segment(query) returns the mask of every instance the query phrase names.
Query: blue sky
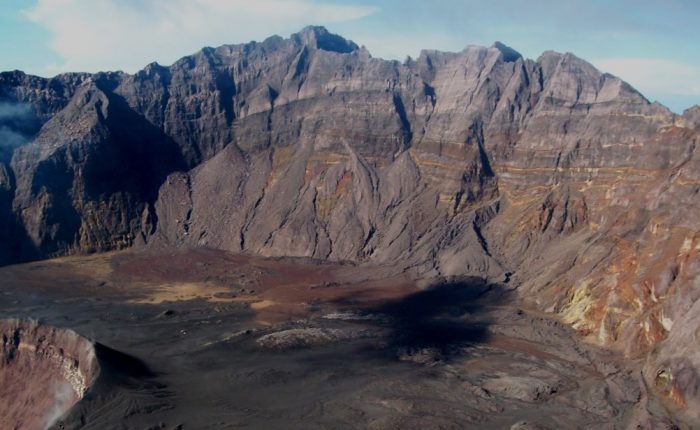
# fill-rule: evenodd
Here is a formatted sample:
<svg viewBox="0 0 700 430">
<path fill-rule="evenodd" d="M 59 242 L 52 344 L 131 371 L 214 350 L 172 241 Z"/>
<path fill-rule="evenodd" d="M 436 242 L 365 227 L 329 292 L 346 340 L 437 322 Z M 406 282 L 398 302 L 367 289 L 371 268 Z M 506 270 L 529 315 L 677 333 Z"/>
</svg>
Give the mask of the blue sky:
<svg viewBox="0 0 700 430">
<path fill-rule="evenodd" d="M 70 71 L 124 70 L 132 73 L 154 60 L 166 65 L 205 46 L 260 40 L 271 34 L 288 35 L 310 24 L 322 25 L 368 48 L 374 56 L 402 60 L 408 55 L 417 56 L 422 48 L 459 51 L 469 44 L 491 45 L 496 40 L 506 43 L 530 58 L 536 58 L 547 49 L 573 53 L 628 81 L 652 100 L 658 100 L 678 112 L 700 101 L 700 0 L 444 0 L 438 1 L 396 0 L 0 0 L 0 70 L 18 69 L 44 76 Z"/>
</svg>

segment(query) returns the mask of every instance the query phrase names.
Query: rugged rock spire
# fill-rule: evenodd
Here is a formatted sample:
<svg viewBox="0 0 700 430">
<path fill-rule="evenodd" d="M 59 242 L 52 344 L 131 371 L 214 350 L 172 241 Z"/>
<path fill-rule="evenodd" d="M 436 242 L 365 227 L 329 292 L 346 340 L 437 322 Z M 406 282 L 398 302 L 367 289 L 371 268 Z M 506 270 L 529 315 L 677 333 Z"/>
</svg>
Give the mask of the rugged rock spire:
<svg viewBox="0 0 700 430">
<path fill-rule="evenodd" d="M 354 42 L 347 40 L 340 36 L 329 32 L 326 28 L 318 26 L 309 26 L 297 33 L 292 35 L 291 38 L 298 41 L 303 44 L 310 47 L 327 51 L 341 53 L 350 53 L 359 49 L 359 48 Z"/>
</svg>

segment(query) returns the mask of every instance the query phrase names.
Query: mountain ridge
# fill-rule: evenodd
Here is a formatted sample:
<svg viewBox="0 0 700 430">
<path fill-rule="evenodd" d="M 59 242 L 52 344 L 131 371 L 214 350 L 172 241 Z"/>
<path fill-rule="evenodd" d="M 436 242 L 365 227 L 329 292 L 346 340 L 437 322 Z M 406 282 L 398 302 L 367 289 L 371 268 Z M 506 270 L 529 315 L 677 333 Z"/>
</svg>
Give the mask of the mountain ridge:
<svg viewBox="0 0 700 430">
<path fill-rule="evenodd" d="M 469 47 L 456 54 L 425 50 L 403 63 L 373 58 L 364 48 L 313 26 L 287 39 L 272 37 L 260 42 L 204 49 L 164 67 L 153 63 L 133 75 L 120 72 L 60 75 L 48 80 L 12 72 L 0 74 L 0 102 L 29 106 L 42 127 L 12 152 L 11 163 L 0 163 L 0 258 L 4 263 L 66 254 L 112 250 L 133 246 L 208 247 L 267 256 L 292 256 L 386 266 L 426 279 L 478 276 L 500 281 L 506 278 L 528 305 L 559 316 L 590 341 L 618 349 L 631 357 L 650 357 L 645 375 L 651 385 L 661 384 L 655 373 L 662 364 L 678 375 L 700 367 L 700 354 L 682 358 L 672 353 L 675 345 L 694 341 L 692 329 L 672 322 L 695 318 L 697 297 L 700 286 L 700 237 L 697 224 L 700 162 L 696 149 L 700 140 L 694 110 L 683 118 L 652 102 L 619 78 L 601 72 L 574 55 L 546 52 L 535 61 L 516 56 L 507 46 Z M 679 380 L 669 402 L 679 404 L 677 392 L 682 392 L 685 405 L 698 401 L 695 377 Z"/>
<path fill-rule="evenodd" d="M 0 74 L 17 74 L 33 78 L 52 80 L 65 75 L 84 76 L 84 77 L 105 74 L 120 74 L 133 76 L 155 67 L 162 68 L 169 68 L 183 61 L 187 61 L 204 52 L 214 52 L 224 50 L 239 49 L 243 48 L 247 49 L 259 45 L 270 44 L 285 40 L 292 40 L 298 43 L 311 46 L 317 43 L 316 38 L 329 38 L 342 45 L 347 45 L 353 49 L 339 51 L 339 53 L 351 53 L 355 51 L 365 51 L 371 58 L 371 53 L 363 46 L 359 46 L 351 40 L 330 32 L 323 26 L 310 25 L 297 32 L 292 33 L 288 39 L 278 35 L 271 36 L 261 41 L 252 40 L 248 42 L 231 44 L 223 44 L 216 47 L 207 46 L 194 53 L 181 57 L 169 65 L 163 65 L 155 61 L 147 64 L 141 69 L 133 73 L 124 72 L 120 70 L 91 72 L 64 72 L 50 77 L 28 74 L 21 70 L 0 71 Z M 490 47 L 468 44 L 462 51 L 445 51 L 423 48 L 419 54 L 419 58 L 424 52 L 442 54 L 460 54 L 471 48 L 496 49 L 513 59 L 524 58 L 517 50 L 499 41 L 495 41 Z M 539 62 L 543 56 L 550 55 L 561 57 L 568 56 L 584 62 L 593 67 L 590 63 L 570 52 L 560 52 L 552 50 L 546 50 L 534 61 Z M 396 62 L 404 64 L 413 60 L 409 56 L 403 61 L 386 59 L 379 57 L 375 58 L 390 62 Z M 330 50 L 316 46 L 317 49 Z M 611 74 L 614 78 L 620 78 Z"/>
</svg>

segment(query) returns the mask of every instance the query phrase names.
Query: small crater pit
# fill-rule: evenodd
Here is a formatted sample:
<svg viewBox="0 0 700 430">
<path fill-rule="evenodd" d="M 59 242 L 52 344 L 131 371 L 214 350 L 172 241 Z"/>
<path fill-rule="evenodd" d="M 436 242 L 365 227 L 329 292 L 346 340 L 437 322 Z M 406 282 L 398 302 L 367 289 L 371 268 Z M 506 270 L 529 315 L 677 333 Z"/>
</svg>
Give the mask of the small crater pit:
<svg viewBox="0 0 700 430">
<path fill-rule="evenodd" d="M 99 366 L 96 359 L 93 343 L 71 330 L 44 325 L 32 320 L 0 319 L 0 429 L 40 429 L 49 427 L 82 398 L 95 381 L 99 372 Z"/>
</svg>

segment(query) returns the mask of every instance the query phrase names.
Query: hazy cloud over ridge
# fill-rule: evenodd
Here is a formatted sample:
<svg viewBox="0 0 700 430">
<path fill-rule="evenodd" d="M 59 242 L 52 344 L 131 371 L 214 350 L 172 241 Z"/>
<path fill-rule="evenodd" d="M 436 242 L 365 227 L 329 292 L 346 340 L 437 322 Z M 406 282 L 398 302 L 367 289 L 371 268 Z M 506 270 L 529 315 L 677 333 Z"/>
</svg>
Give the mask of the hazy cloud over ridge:
<svg viewBox="0 0 700 430">
<path fill-rule="evenodd" d="M 28 141 L 28 136 L 34 133 L 38 127 L 37 118 L 29 105 L 21 103 L 16 103 L 0 102 L 0 162 L 9 156 L 14 149 L 24 144 Z"/>
<path fill-rule="evenodd" d="M 334 4 L 316 0 L 55 0 L 39 0 L 36 6 L 25 12 L 29 19 L 46 28 L 51 34 L 50 47 L 64 59 L 63 63 L 50 66 L 47 74 L 69 71 L 123 70 L 132 73 L 153 60 L 168 64 L 203 47 L 252 40 L 260 40 L 273 34 L 288 34 L 310 24 L 325 24 L 357 19 L 376 13 L 377 7 Z"/>
<path fill-rule="evenodd" d="M 700 67 L 694 66 L 679 62 L 669 60 L 649 58 L 609 58 L 592 60 L 592 63 L 602 70 L 623 77 L 631 84 L 652 92 L 658 92 L 677 95 L 700 96 Z"/>
</svg>

